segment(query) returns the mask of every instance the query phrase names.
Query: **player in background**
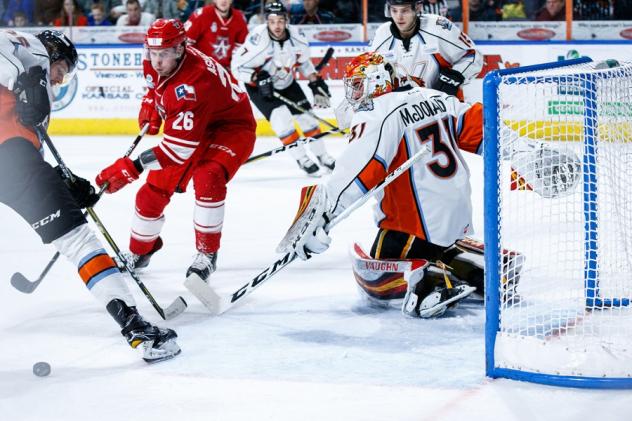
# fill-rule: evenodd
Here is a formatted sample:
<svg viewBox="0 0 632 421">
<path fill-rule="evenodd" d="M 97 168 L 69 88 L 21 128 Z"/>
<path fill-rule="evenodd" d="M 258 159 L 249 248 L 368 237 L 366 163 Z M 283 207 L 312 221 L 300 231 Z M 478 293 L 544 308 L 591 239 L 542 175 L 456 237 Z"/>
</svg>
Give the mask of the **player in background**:
<svg viewBox="0 0 632 421">
<path fill-rule="evenodd" d="M 232 6 L 233 0 L 215 0 L 213 3 L 197 9 L 184 24 L 188 42 L 206 55 L 212 57 L 229 71 L 233 53 L 245 40 L 248 33 L 248 27 L 243 13 Z"/>
<path fill-rule="evenodd" d="M 411 81 L 420 86 L 439 90 L 451 95 L 457 95 L 462 99 L 461 86 L 474 78 L 480 73 L 483 63 L 483 55 L 479 52 L 471 39 L 445 17 L 431 14 L 421 14 L 421 1 L 411 0 L 385 0 L 385 15 L 389 20 L 378 27 L 367 51 L 374 51 L 383 55 L 395 68 L 398 78 L 403 81 Z"/>
<path fill-rule="evenodd" d="M 379 26 L 367 50 L 377 52 L 384 56 L 395 68 L 398 85 L 409 83 L 422 87 L 432 88 L 463 99 L 461 86 L 473 79 L 480 73 L 483 63 L 483 55 L 479 52 L 471 39 L 445 17 L 431 14 L 421 14 L 422 2 L 417 0 L 385 0 L 385 15 L 389 20 Z M 353 113 L 348 101 L 342 101 L 336 108 L 335 112 L 340 128 L 348 128 Z"/>
<path fill-rule="evenodd" d="M 181 351 L 175 341 L 176 333 L 170 329 L 161 329 L 145 321 L 136 310 L 134 299 L 114 262 L 88 225 L 81 209 L 94 206 L 98 198 L 89 182 L 77 176 L 74 182 L 63 177 L 61 170 L 54 168 L 43 159 L 43 148 L 33 126 L 41 125 L 42 129 L 47 126 L 53 97 L 52 86 L 72 80 L 78 59 L 76 49 L 69 39 L 60 32 L 47 30 L 35 35 L 7 30 L 0 32 L 0 201 L 14 210 L 30 224 L 45 244 L 51 243 L 76 266 L 80 277 L 89 290 L 122 328 L 121 332 L 133 349 L 143 344 L 145 361 L 154 362 L 174 357 Z"/>
<path fill-rule="evenodd" d="M 254 146 L 256 125 L 248 98 L 227 70 L 213 59 L 191 46 L 187 46 L 184 25 L 177 19 L 158 19 L 148 29 L 145 45 L 147 56 L 143 64 L 145 76 L 149 89 L 142 102 L 139 114 L 139 127 L 150 124 L 149 134 L 157 134 L 164 119 L 164 135 L 159 145 L 140 154 L 137 159 L 121 158 L 100 172 L 96 180 L 99 187 L 109 182 L 108 193 L 113 193 L 137 179 L 143 171 L 149 170 L 147 181 L 137 192 L 130 241 L 131 262 L 137 268 L 147 267 L 151 256 L 163 246 L 160 233 L 165 220 L 163 212 L 175 192 L 184 192 L 192 179 L 195 192 L 194 224 L 197 254 L 186 274 L 196 273 L 205 282 L 215 270 L 224 217 L 224 203 L 228 182 L 250 155 Z"/>
<path fill-rule="evenodd" d="M 294 142 L 300 137 L 294 126 L 294 116 L 306 138 L 320 133 L 318 121 L 308 114 L 288 106 L 283 102 L 273 96 L 275 91 L 304 109 L 311 110 L 311 105 L 295 78 L 296 67 L 309 79 L 309 86 L 313 93 L 315 108 L 326 108 L 330 106 L 330 95 L 327 85 L 316 71 L 310 59 L 309 46 L 307 41 L 295 28 L 288 26 L 288 12 L 281 2 L 272 2 L 265 6 L 266 23 L 255 27 L 249 34 L 244 44 L 235 52 L 232 63 L 232 71 L 236 78 L 245 83 L 250 99 L 270 123 L 273 129 L 284 145 Z M 318 165 L 307 156 L 305 148 L 302 144 L 288 150 L 301 169 L 310 175 L 317 175 L 321 166 L 329 170 L 334 169 L 335 161 L 326 151 L 322 140 L 311 143 L 311 149 L 318 161 Z"/>
<path fill-rule="evenodd" d="M 346 68 L 344 79 L 345 96 L 354 109 L 349 145 L 338 160 L 338 164 L 326 182 L 318 186 L 302 201 L 298 217 L 281 244 L 280 251 L 294 251 L 304 260 L 311 254 L 325 252 L 331 240 L 324 228 L 325 224 L 357 200 L 418 151 L 427 151 L 408 171 L 401 175 L 376 196 L 375 217 L 379 229 L 370 252 L 376 268 L 393 266 L 379 264 L 386 259 L 425 259 L 432 265 L 427 269 L 424 264 L 413 265 L 413 270 L 406 274 L 406 281 L 385 271 L 372 281 L 356 276 L 360 289 L 373 299 L 391 300 L 404 298 L 401 311 L 412 317 L 434 317 L 443 314 L 448 306 L 464 298 L 474 291 L 474 287 L 451 279 L 447 267 L 453 262 L 445 258 L 455 242 L 472 231 L 472 207 L 469 169 L 460 151 L 482 153 L 482 107 L 480 103 L 470 105 L 440 91 L 407 85 L 396 89 L 394 69 L 380 54 L 371 52 L 356 57 Z M 455 273 L 462 281 L 469 281 L 467 274 Z"/>
</svg>

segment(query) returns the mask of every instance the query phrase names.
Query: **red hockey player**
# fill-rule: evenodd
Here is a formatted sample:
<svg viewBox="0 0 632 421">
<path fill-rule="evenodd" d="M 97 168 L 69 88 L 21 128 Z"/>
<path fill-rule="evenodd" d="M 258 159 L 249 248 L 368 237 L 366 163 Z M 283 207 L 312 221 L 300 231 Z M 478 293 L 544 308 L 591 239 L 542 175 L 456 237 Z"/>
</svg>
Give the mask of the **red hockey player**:
<svg viewBox="0 0 632 421">
<path fill-rule="evenodd" d="M 143 170 L 150 169 L 147 181 L 139 190 L 136 197 L 136 210 L 132 224 L 130 245 L 131 259 L 136 268 L 148 266 L 150 256 L 162 247 L 160 232 L 165 220 L 163 211 L 174 192 L 183 192 L 192 178 L 195 192 L 194 224 L 198 254 L 187 272 L 187 277 L 193 272 L 206 282 L 211 273 L 215 271 L 223 221 L 226 184 L 250 155 L 254 146 L 256 125 L 247 95 L 238 86 L 228 71 L 214 60 L 191 46 L 187 46 L 184 25 L 177 19 L 158 19 L 148 30 L 145 43 L 147 58 L 144 63 L 144 71 L 149 90 L 142 103 L 139 115 L 139 126 L 150 123 L 150 133 L 157 133 L 164 119 L 164 136 L 159 145 L 144 152 L 135 160 L 121 158 L 98 174 L 96 181 L 99 186 L 109 183 L 107 192 L 112 193 L 137 179 Z"/>
<path fill-rule="evenodd" d="M 232 7 L 232 0 L 215 0 L 213 3 L 198 9 L 191 15 L 185 26 L 188 42 L 207 55 L 213 58 L 230 71 L 231 60 L 233 52 L 244 42 L 248 32 L 246 20 L 242 12 Z"/>
</svg>

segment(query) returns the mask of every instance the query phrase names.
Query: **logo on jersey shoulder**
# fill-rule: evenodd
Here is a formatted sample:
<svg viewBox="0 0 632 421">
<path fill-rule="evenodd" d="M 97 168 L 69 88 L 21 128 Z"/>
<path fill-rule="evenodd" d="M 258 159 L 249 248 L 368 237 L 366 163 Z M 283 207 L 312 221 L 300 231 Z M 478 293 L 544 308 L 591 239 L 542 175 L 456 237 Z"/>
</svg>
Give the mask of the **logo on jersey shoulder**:
<svg viewBox="0 0 632 421">
<path fill-rule="evenodd" d="M 145 79 L 146 81 L 147 87 L 150 89 L 154 89 L 155 85 L 154 84 L 152 75 L 147 75 Z"/>
<path fill-rule="evenodd" d="M 441 27 L 446 30 L 451 30 L 452 26 L 452 23 L 447 19 L 443 17 L 441 17 L 436 20 L 436 25 Z"/>
<path fill-rule="evenodd" d="M 228 57 L 228 51 L 230 47 L 229 37 L 217 37 L 217 40 L 215 44 L 213 44 L 213 53 L 216 58 L 220 60 Z"/>
<path fill-rule="evenodd" d="M 368 99 L 370 100 L 366 100 L 359 104 L 359 105 L 356 110 L 356 112 L 363 111 L 370 111 L 374 110 L 374 104 L 372 99 Z"/>
<path fill-rule="evenodd" d="M 252 45 L 256 45 L 259 43 L 260 39 L 261 38 L 259 33 L 255 33 L 250 37 L 249 41 Z"/>
<path fill-rule="evenodd" d="M 183 99 L 185 100 L 196 101 L 196 95 L 194 87 L 186 84 L 181 84 L 175 88 L 176 98 L 179 100 Z"/>
<path fill-rule="evenodd" d="M 211 32 L 215 33 L 216 31 L 217 33 L 217 26 L 216 22 L 213 22 L 210 28 Z"/>
</svg>

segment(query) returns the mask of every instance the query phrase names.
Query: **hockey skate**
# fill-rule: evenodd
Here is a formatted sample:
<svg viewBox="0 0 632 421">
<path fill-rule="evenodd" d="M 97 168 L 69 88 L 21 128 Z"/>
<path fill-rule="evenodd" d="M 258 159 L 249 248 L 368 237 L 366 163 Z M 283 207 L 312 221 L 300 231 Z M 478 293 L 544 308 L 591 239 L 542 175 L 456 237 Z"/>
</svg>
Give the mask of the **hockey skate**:
<svg viewBox="0 0 632 421">
<path fill-rule="evenodd" d="M 170 329 L 157 327 L 144 320 L 137 311 L 135 307 L 129 307 L 122 300 L 114 299 L 106 307 L 108 311 L 121 327 L 121 333 L 126 339 L 128 343 L 133 349 L 137 349 L 141 344 L 144 351 L 143 356 L 143 360 L 148 363 L 156 363 L 173 358 L 179 354 L 181 350 L 175 340 L 177 336 L 176 332 Z"/>
<path fill-rule="evenodd" d="M 423 269 L 410 272 L 407 277 L 408 286 L 401 310 L 403 314 L 410 317 L 427 318 L 439 317 L 445 313 L 447 309 L 456 307 L 457 303 L 474 292 L 476 288 L 468 285 L 462 282 L 455 283 L 455 279 L 450 279 L 444 267 L 442 274 L 435 272 L 437 271 Z M 441 284 L 437 284 L 435 275 L 439 275 L 443 278 Z M 430 273 L 426 279 L 426 272 Z"/>
<path fill-rule="evenodd" d="M 335 167 L 335 161 L 333 157 L 326 153 L 325 153 L 318 156 L 318 160 L 320 164 L 321 167 L 326 167 L 329 171 L 333 171 Z"/>
<path fill-rule="evenodd" d="M 309 157 L 305 156 L 297 160 L 297 163 L 300 169 L 301 169 L 307 173 L 307 175 L 316 177 L 320 175 L 319 170 L 320 170 L 319 166 L 315 163 L 309 158 Z"/>
<path fill-rule="evenodd" d="M 130 252 L 124 252 L 123 255 L 127 262 L 129 269 L 135 272 L 137 269 L 141 269 L 146 268 L 149 264 L 152 255 L 161 249 L 163 245 L 162 239 L 159 236 L 152 249 L 149 253 L 142 255 L 135 254 Z M 118 257 L 115 257 L 115 261 L 120 270 L 123 271 L 125 270 L 125 264 L 118 259 Z"/>
<path fill-rule="evenodd" d="M 196 274 L 202 281 L 208 282 L 208 279 L 213 272 L 215 272 L 216 268 L 217 253 L 205 253 L 199 252 L 196 256 L 194 261 L 188 269 L 186 275 L 187 279 L 191 274 Z"/>
</svg>

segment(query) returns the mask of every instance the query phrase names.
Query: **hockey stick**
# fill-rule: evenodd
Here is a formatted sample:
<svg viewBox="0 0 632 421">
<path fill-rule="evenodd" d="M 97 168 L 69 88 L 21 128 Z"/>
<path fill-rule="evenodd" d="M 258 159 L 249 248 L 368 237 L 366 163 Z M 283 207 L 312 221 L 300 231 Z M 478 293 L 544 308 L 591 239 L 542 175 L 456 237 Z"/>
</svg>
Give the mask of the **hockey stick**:
<svg viewBox="0 0 632 421">
<path fill-rule="evenodd" d="M 143 283 L 130 267 L 129 263 L 120 250 L 93 209 L 88 207 L 86 210 L 120 261 L 124 263 L 128 273 L 136 283 L 155 309 L 164 320 L 172 319 L 180 314 L 186 309 L 187 305 L 183 298 L 179 296 L 164 310 L 156 301 L 153 296 Z M 68 178 L 72 181 L 75 178 L 63 161 L 52 141 L 42 126 L 36 126 L 37 133 L 47 146 L 64 174 Z"/>
<path fill-rule="evenodd" d="M 328 121 L 320 117 L 310 110 L 302 107 L 293 101 L 287 98 L 276 91 L 274 91 L 273 96 L 283 102 L 287 105 L 297 110 L 302 113 L 308 114 L 318 121 L 330 127 L 332 131 L 338 132 L 346 134 L 346 132 Z"/>
<path fill-rule="evenodd" d="M 329 47 L 321 60 L 315 67 L 316 72 L 320 72 L 328 63 L 332 57 L 334 52 L 334 48 L 333 47 Z"/>
<path fill-rule="evenodd" d="M 28 280 L 22 273 L 18 272 L 13 274 L 10 280 L 11 285 L 20 292 L 28 294 L 32 293 L 39 285 L 60 256 L 59 250 L 57 251 L 36 280 L 32 281 Z M 126 157 L 130 155 L 140 142 L 140 141 L 144 136 L 149 128 L 148 122 L 142 129 L 133 142 L 125 154 Z M 97 203 L 107 187 L 106 183 L 100 190 L 97 195 L 98 196 Z M 84 216 L 86 216 L 88 212 L 84 212 Z"/>
<path fill-rule="evenodd" d="M 329 131 L 325 132 L 322 132 L 311 137 L 307 137 L 299 139 L 289 144 L 278 147 L 256 155 L 249 157 L 245 164 L 266 158 L 267 157 L 280 153 L 293 148 L 297 147 L 301 144 L 305 144 L 310 143 L 330 134 L 334 133 L 334 131 Z"/>
<path fill-rule="evenodd" d="M 258 287 L 296 259 L 297 255 L 293 252 L 289 252 L 266 268 L 247 283 L 228 296 L 221 296 L 214 291 L 211 287 L 200 278 L 194 274 L 190 275 L 187 279 L 184 284 L 208 309 L 212 315 L 219 315 L 230 309 L 246 296 L 250 294 Z M 340 214 L 332 219 L 326 228 L 327 232 L 340 222 L 361 206 L 372 197 L 383 190 L 398 177 L 405 172 L 417 161 L 428 152 L 428 149 L 423 148 L 390 173 L 379 183 L 348 207 Z"/>
</svg>

